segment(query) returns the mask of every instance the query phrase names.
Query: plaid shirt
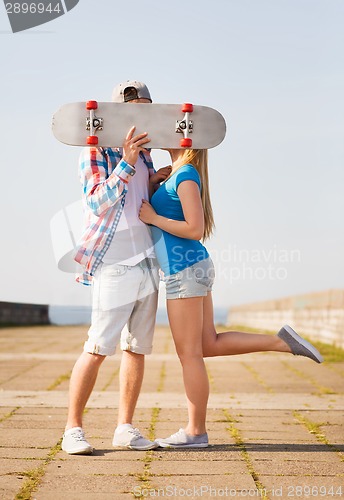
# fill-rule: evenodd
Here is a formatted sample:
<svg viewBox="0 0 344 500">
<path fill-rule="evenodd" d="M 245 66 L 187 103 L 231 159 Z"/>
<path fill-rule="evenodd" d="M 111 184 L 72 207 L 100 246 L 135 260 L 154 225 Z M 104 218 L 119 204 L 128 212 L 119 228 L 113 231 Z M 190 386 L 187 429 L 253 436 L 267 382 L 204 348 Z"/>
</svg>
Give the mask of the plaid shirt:
<svg viewBox="0 0 344 500">
<path fill-rule="evenodd" d="M 113 238 L 124 207 L 126 194 L 128 190 L 128 182 L 135 173 L 135 169 L 122 159 L 122 149 L 89 147 L 84 149 L 81 154 L 79 166 L 80 179 L 83 186 L 83 202 L 85 218 L 85 229 L 78 244 L 74 258 L 85 269 L 82 274 L 77 275 L 76 280 L 81 283 L 87 285 L 91 284 L 93 275 L 103 258 Z M 152 161 L 149 154 L 139 154 L 149 170 L 149 176 L 154 173 Z"/>
</svg>

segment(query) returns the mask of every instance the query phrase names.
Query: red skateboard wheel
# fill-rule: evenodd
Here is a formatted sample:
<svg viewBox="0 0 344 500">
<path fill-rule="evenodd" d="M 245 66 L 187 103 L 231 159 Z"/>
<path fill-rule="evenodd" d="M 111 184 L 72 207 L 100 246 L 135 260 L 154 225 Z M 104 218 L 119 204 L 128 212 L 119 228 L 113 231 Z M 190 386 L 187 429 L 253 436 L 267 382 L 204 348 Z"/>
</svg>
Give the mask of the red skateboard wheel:
<svg viewBox="0 0 344 500">
<path fill-rule="evenodd" d="M 193 113 L 193 104 L 189 103 L 184 103 L 182 106 L 182 112 L 186 113 L 187 112 L 191 113 L 192 111 Z"/>
<path fill-rule="evenodd" d="M 192 139 L 188 138 L 184 138 L 180 140 L 180 146 L 186 148 L 190 148 L 192 145 Z"/>
<path fill-rule="evenodd" d="M 98 137 L 96 136 L 88 136 L 87 139 L 87 144 L 90 145 L 94 145 L 98 144 Z"/>
<path fill-rule="evenodd" d="M 87 101 L 86 104 L 86 109 L 89 110 L 96 109 L 98 108 L 98 104 L 97 101 L 96 101 L 90 100 L 92 101 Z"/>
</svg>

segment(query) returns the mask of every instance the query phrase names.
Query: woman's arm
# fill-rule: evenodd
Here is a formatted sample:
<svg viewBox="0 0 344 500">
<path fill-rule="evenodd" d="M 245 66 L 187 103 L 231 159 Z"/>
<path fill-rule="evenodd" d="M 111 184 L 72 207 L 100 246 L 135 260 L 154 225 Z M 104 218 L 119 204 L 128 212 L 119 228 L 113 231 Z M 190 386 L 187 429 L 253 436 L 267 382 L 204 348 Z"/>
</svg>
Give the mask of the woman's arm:
<svg viewBox="0 0 344 500">
<path fill-rule="evenodd" d="M 180 183 L 177 191 L 183 210 L 185 221 L 179 221 L 171 219 L 158 215 L 148 201 L 144 200 L 140 210 L 139 216 L 142 221 L 148 224 L 151 224 L 159 228 L 176 236 L 188 239 L 199 240 L 203 237 L 204 229 L 204 217 L 199 188 L 196 182 L 189 180 Z"/>
</svg>

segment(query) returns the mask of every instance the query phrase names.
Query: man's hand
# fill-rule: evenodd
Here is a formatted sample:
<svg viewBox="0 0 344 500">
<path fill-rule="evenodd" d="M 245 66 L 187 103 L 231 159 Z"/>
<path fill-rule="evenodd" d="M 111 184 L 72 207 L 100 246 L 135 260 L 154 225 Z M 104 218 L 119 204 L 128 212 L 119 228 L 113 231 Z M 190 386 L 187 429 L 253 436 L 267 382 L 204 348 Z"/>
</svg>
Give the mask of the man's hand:
<svg viewBox="0 0 344 500">
<path fill-rule="evenodd" d="M 133 126 L 129 131 L 125 140 L 123 144 L 123 159 L 130 165 L 134 167 L 138 159 L 139 154 L 141 151 L 145 152 L 146 150 L 142 146 L 150 142 L 150 140 L 148 137 L 148 133 L 144 133 L 134 136 L 135 126 Z"/>
<path fill-rule="evenodd" d="M 141 207 L 139 213 L 139 217 L 141 221 L 147 224 L 153 224 L 154 226 L 154 220 L 156 219 L 157 215 L 157 214 L 152 206 L 148 201 L 143 199 Z"/>
<path fill-rule="evenodd" d="M 168 176 L 170 175 L 172 168 L 171 166 L 167 166 L 162 168 L 161 168 L 155 173 L 151 175 L 149 180 L 150 184 L 154 185 L 162 182 L 167 179 Z"/>
</svg>

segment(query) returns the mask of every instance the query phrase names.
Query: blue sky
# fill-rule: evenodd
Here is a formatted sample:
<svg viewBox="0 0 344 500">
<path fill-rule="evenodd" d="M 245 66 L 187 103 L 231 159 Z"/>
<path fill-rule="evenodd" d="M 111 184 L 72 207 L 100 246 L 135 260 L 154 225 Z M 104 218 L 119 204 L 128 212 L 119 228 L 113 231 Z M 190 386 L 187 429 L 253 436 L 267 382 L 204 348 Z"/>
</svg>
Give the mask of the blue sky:
<svg viewBox="0 0 344 500">
<path fill-rule="evenodd" d="M 89 303 L 90 290 L 74 282 L 73 275 L 57 271 L 51 244 L 49 223 L 55 213 L 80 198 L 81 190 L 77 175 L 77 163 L 80 149 L 66 146 L 55 141 L 50 128 L 51 116 L 62 103 L 93 99 L 109 101 L 114 84 L 130 78 L 147 82 L 155 102 L 168 103 L 191 102 L 215 107 L 225 116 L 228 126 L 228 135 L 221 145 L 210 152 L 210 182 L 217 229 L 215 237 L 206 244 L 213 255 L 218 275 L 214 291 L 214 304 L 224 306 L 343 286 L 344 267 L 343 196 L 344 166 L 344 3 L 340 0 L 197 0 L 166 2 L 155 0 L 123 2 L 81 0 L 72 11 L 52 22 L 22 33 L 12 34 L 3 3 L 0 7 L 0 19 L 2 120 L 0 124 L 2 141 L 1 184 L 1 275 L 0 300 L 61 304 Z M 169 159 L 164 152 L 154 152 L 156 167 L 163 166 Z"/>
</svg>

